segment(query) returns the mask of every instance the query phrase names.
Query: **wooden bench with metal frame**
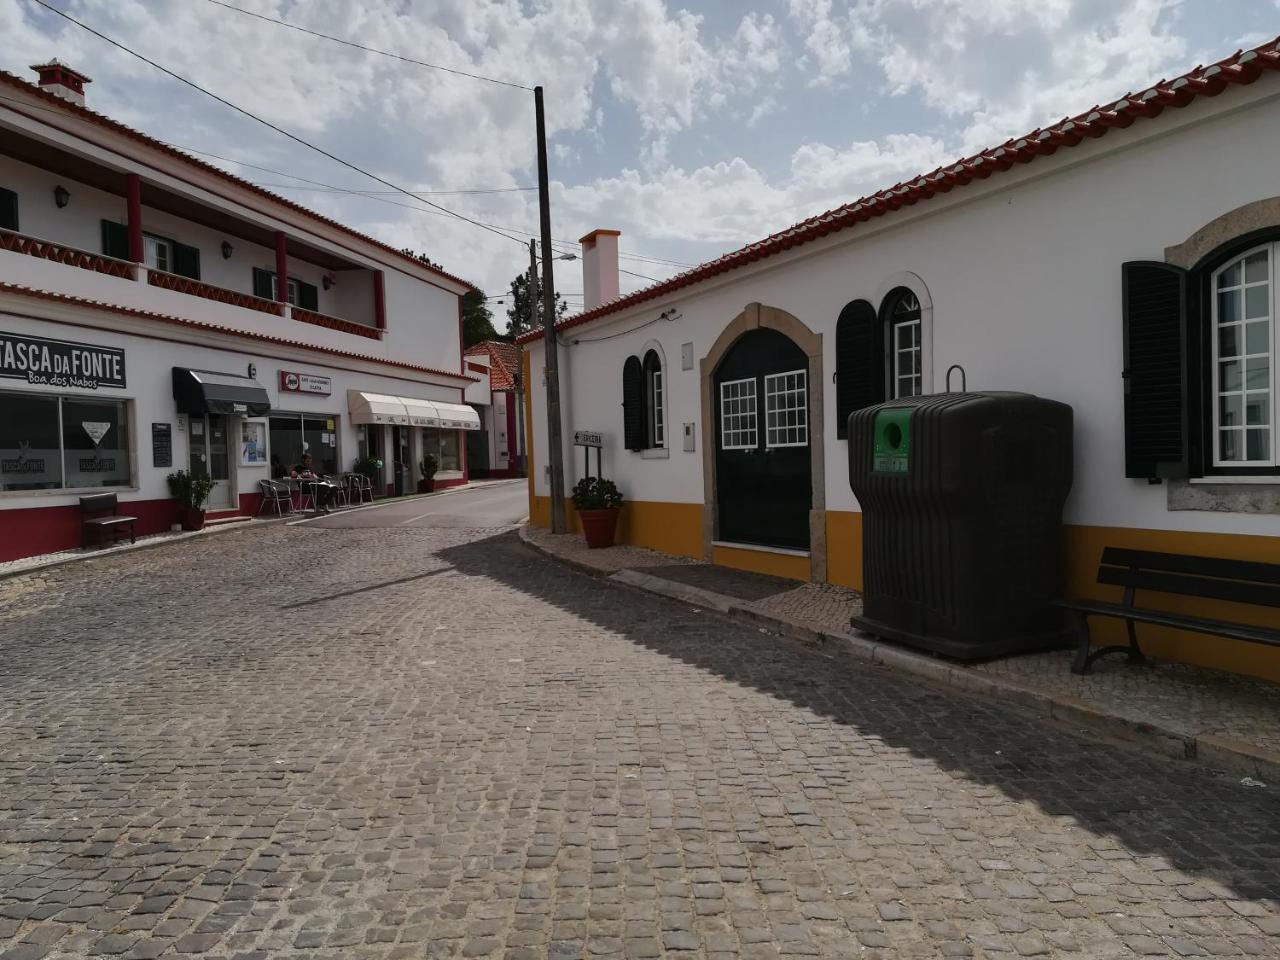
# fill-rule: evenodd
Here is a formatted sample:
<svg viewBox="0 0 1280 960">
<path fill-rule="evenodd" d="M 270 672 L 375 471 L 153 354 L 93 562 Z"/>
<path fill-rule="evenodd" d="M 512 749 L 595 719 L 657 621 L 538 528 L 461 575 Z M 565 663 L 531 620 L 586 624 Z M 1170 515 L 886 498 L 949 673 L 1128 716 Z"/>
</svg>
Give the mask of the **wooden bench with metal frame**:
<svg viewBox="0 0 1280 960">
<path fill-rule="evenodd" d="M 91 529 L 98 531 L 97 536 L 100 545 L 104 545 L 105 532 L 111 529 L 115 542 L 119 540 L 120 533 L 127 527 L 131 544 L 136 542 L 134 526 L 138 518 L 117 514 L 118 500 L 115 493 L 106 493 L 80 497 L 79 502 L 82 526 L 82 546 L 88 546 L 88 533 Z"/>
<path fill-rule="evenodd" d="M 1194 616 L 1137 605 L 1135 593 L 1139 590 L 1280 608 L 1280 564 L 1174 554 L 1109 547 L 1102 554 L 1096 582 L 1125 588 L 1121 603 L 1086 600 L 1063 600 L 1056 605 L 1075 614 L 1079 646 L 1071 667 L 1073 674 L 1089 673 L 1094 660 L 1113 652 L 1126 652 L 1131 663 L 1146 660 L 1137 641 L 1136 624 L 1140 622 L 1271 646 L 1280 646 L 1280 627 L 1269 627 Z M 1089 616 L 1102 616 L 1126 620 L 1129 644 L 1108 646 L 1090 651 Z"/>
</svg>

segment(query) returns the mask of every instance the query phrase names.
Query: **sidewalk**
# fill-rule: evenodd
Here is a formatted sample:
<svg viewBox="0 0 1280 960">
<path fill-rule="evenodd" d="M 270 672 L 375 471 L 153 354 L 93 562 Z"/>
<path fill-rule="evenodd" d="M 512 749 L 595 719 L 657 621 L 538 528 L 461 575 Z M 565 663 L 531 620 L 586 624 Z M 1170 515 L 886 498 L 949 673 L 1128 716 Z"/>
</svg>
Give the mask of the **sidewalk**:
<svg viewBox="0 0 1280 960">
<path fill-rule="evenodd" d="M 1122 658 L 1097 660 L 1092 674 L 1080 677 L 1069 672 L 1072 650 L 1023 655 L 975 664 L 960 664 L 854 633 L 848 620 L 861 606 L 857 592 L 833 585 L 803 583 L 745 572 L 629 546 L 589 551 L 580 536 L 554 536 L 545 530 L 527 525 L 519 531 L 526 544 L 584 572 L 749 621 L 810 644 L 827 656 L 847 656 L 920 675 L 933 681 L 1007 701 L 1068 724 L 1138 743 L 1168 756 L 1196 761 L 1274 785 L 1280 784 L 1280 687 L 1265 682 L 1176 663 L 1158 663 L 1132 668 Z"/>
</svg>

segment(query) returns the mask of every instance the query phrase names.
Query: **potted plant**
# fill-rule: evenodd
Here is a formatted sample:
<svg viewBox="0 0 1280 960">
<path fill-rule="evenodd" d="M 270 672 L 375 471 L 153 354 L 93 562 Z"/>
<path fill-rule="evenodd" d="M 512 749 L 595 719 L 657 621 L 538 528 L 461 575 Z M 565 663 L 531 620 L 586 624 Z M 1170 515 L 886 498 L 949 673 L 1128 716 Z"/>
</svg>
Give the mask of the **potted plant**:
<svg viewBox="0 0 1280 960">
<path fill-rule="evenodd" d="M 379 489 L 379 477 L 384 465 L 382 460 L 374 457 L 364 457 L 355 459 L 353 467 L 354 472 L 361 474 L 368 478 L 373 485 L 375 490 Z"/>
<path fill-rule="evenodd" d="M 419 465 L 422 478 L 418 481 L 417 488 L 419 493 L 431 493 L 434 489 L 434 478 L 439 466 L 437 458 L 430 454 L 425 454 Z"/>
<path fill-rule="evenodd" d="M 575 486 L 572 493 L 573 504 L 581 521 L 586 542 L 589 548 L 602 548 L 613 546 L 617 519 L 623 500 L 622 495 L 613 481 L 596 477 L 583 477 Z"/>
<path fill-rule="evenodd" d="M 181 527 L 185 530 L 195 531 L 203 528 L 205 520 L 204 504 L 207 500 L 212 487 L 212 480 L 208 475 L 192 473 L 180 470 L 166 476 L 172 496 L 179 502 Z"/>
</svg>

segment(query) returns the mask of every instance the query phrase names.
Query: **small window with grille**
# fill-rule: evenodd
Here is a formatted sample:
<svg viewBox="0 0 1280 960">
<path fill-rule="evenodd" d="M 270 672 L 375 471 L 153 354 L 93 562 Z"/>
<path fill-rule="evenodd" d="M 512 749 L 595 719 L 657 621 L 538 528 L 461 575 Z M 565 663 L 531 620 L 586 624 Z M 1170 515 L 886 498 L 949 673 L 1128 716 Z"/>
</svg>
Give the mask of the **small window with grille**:
<svg viewBox="0 0 1280 960">
<path fill-rule="evenodd" d="M 728 450 L 754 449 L 758 444 L 756 398 L 756 378 L 739 379 L 720 383 L 721 417 L 721 449 Z"/>
<path fill-rule="evenodd" d="M 807 403 L 807 372 L 802 369 L 781 373 L 766 375 L 764 379 L 766 415 L 766 448 L 805 446 L 808 442 Z"/>
</svg>

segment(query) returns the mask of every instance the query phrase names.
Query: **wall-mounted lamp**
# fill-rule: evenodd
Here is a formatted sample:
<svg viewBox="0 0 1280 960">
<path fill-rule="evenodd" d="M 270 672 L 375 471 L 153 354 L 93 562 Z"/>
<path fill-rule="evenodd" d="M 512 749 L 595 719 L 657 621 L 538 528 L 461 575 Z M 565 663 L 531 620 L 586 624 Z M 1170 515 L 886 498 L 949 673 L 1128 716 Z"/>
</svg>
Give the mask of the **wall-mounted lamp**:
<svg viewBox="0 0 1280 960">
<path fill-rule="evenodd" d="M 322 285 L 324 290 L 328 290 L 337 284 L 337 279 L 335 275 L 331 273 L 326 273 L 322 278 Z"/>
<path fill-rule="evenodd" d="M 69 204 L 70 198 L 70 193 L 66 188 L 59 184 L 54 190 L 54 197 L 57 208 L 64 208 Z"/>
<path fill-rule="evenodd" d="M 228 241 L 224 240 L 221 244 L 221 252 L 224 259 L 230 259 L 234 250 L 233 245 Z"/>
</svg>

